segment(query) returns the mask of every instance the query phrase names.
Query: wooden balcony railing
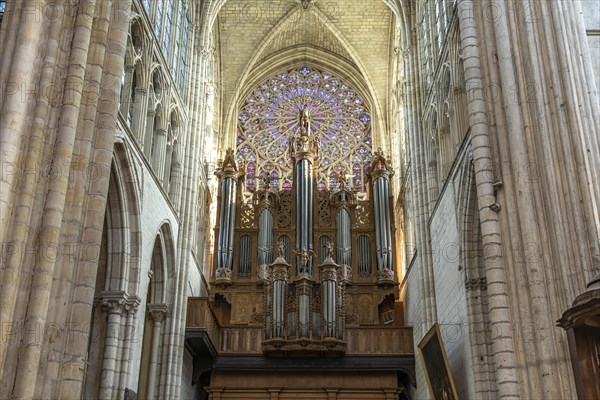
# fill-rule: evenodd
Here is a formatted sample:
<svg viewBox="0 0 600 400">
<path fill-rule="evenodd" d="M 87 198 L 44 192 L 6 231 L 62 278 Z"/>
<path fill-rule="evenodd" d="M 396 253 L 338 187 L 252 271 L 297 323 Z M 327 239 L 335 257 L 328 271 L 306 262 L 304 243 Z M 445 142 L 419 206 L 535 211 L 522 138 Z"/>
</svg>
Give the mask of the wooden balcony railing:
<svg viewBox="0 0 600 400">
<path fill-rule="evenodd" d="M 217 350 L 219 354 L 236 354 L 255 355 L 262 354 L 262 343 L 264 339 L 264 329 L 259 327 L 233 326 L 221 327 L 214 313 L 211 308 L 207 298 L 201 297 L 189 297 L 188 301 L 186 327 L 187 332 L 206 332 Z M 386 356 L 410 355 L 414 354 L 412 327 L 373 326 L 367 327 L 346 327 L 343 340 L 347 343 L 345 355 L 377 355 Z"/>
<path fill-rule="evenodd" d="M 221 329 L 221 344 L 219 348 L 219 353 L 222 354 L 238 354 L 236 355 L 262 354 L 262 349 L 261 345 L 264 338 L 264 329 L 252 327 L 228 327 Z"/>
<path fill-rule="evenodd" d="M 204 297 L 188 297 L 186 320 L 186 331 L 191 332 L 205 331 L 208 335 L 216 349 L 220 349 L 221 329 L 214 313 L 209 304 L 208 298 Z"/>
<path fill-rule="evenodd" d="M 412 355 L 414 352 L 412 327 L 397 327 L 376 326 L 372 327 L 347 327 L 346 332 L 345 339 L 347 343 L 346 355 Z"/>
</svg>

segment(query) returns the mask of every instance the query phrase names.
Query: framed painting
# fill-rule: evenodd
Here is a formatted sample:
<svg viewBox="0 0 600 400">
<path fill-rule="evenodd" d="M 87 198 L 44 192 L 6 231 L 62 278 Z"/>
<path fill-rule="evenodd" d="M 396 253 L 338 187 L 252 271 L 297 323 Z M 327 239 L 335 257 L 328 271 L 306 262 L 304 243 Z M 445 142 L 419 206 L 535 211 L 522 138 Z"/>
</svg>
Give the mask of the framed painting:
<svg viewBox="0 0 600 400">
<path fill-rule="evenodd" d="M 435 400 L 458 400 L 458 398 L 449 367 L 442 337 L 440 332 L 439 325 L 435 323 L 418 345 L 419 352 L 424 368 L 425 374 L 430 391 Z"/>
</svg>

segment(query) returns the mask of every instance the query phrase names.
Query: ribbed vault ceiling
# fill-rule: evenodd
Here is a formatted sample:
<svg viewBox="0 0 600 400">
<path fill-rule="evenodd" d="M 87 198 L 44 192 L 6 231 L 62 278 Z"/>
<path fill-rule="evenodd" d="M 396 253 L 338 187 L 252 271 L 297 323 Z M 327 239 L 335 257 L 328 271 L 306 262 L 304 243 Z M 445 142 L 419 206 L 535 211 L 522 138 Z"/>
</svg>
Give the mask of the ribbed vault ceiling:
<svg viewBox="0 0 600 400">
<path fill-rule="evenodd" d="M 299 1 L 254 0 L 250 1 L 228 1 L 221 9 L 214 27 L 218 32 L 221 67 L 221 80 L 220 85 L 223 114 L 231 123 L 240 99 L 240 95 L 250 73 L 257 74 L 252 68 L 256 65 L 265 66 L 265 60 L 276 60 L 279 54 L 284 54 L 286 49 L 312 47 L 330 55 L 326 61 L 330 63 L 337 57 L 342 58 L 346 64 L 354 65 L 370 91 L 369 95 L 375 103 L 372 108 L 379 111 L 374 124 L 384 128 L 389 125 L 385 119 L 388 114 L 390 71 L 395 24 L 392 12 L 381 0 L 343 2 L 333 1 L 315 1 L 306 7 Z M 226 124 L 224 133 L 230 137 L 226 141 L 232 144 L 235 134 L 235 128 Z"/>
</svg>

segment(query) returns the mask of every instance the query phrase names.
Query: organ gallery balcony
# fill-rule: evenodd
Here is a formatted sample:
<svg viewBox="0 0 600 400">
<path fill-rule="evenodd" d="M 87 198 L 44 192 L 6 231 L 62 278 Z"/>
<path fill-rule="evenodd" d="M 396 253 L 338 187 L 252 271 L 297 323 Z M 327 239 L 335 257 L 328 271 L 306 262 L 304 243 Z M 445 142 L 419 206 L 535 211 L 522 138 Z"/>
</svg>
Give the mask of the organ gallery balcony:
<svg viewBox="0 0 600 400">
<path fill-rule="evenodd" d="M 285 337 L 275 339 L 265 340 L 265 331 L 263 326 L 235 325 L 227 324 L 219 321 L 218 317 L 227 317 L 226 313 L 214 310 L 208 298 L 204 297 L 189 297 L 186 324 L 186 338 L 191 346 L 214 351 L 214 356 L 243 355 L 252 355 L 257 356 L 265 354 L 302 356 L 306 357 L 328 355 L 365 356 L 413 356 L 412 327 L 389 325 L 355 326 L 346 326 L 343 330 L 343 334 L 339 340 L 334 340 L 330 338 L 312 337 L 307 338 Z"/>
</svg>

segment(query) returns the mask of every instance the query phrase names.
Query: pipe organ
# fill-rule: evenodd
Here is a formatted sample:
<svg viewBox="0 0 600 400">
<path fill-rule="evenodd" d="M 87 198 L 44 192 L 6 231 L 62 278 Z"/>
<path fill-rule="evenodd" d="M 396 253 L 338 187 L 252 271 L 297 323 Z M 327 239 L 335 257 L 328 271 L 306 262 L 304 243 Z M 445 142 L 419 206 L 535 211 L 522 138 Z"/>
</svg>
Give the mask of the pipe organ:
<svg viewBox="0 0 600 400">
<path fill-rule="evenodd" d="M 390 192 L 390 178 L 393 173 L 381 151 L 375 153 L 369 171 L 370 185 L 360 197 L 341 174 L 329 190 L 318 190 L 314 178 L 319 166 L 319 142 L 311 135 L 310 117 L 301 112 L 300 135 L 290 140 L 290 157 L 293 167 L 293 182 L 291 190 L 281 190 L 266 177 L 252 195 L 251 201 L 244 201 L 245 182 L 243 168 L 237 165 L 233 150 L 228 150 L 216 173 L 219 179 L 218 211 L 215 235 L 218 239 L 214 268 L 212 298 L 220 300 L 214 308 L 227 325 L 263 326 L 262 349 L 265 354 L 324 353 L 342 355 L 346 350 L 346 328 L 354 326 L 374 326 L 390 323 L 382 314 L 393 312 L 394 302 L 398 297 L 394 253 L 394 229 Z"/>
</svg>

